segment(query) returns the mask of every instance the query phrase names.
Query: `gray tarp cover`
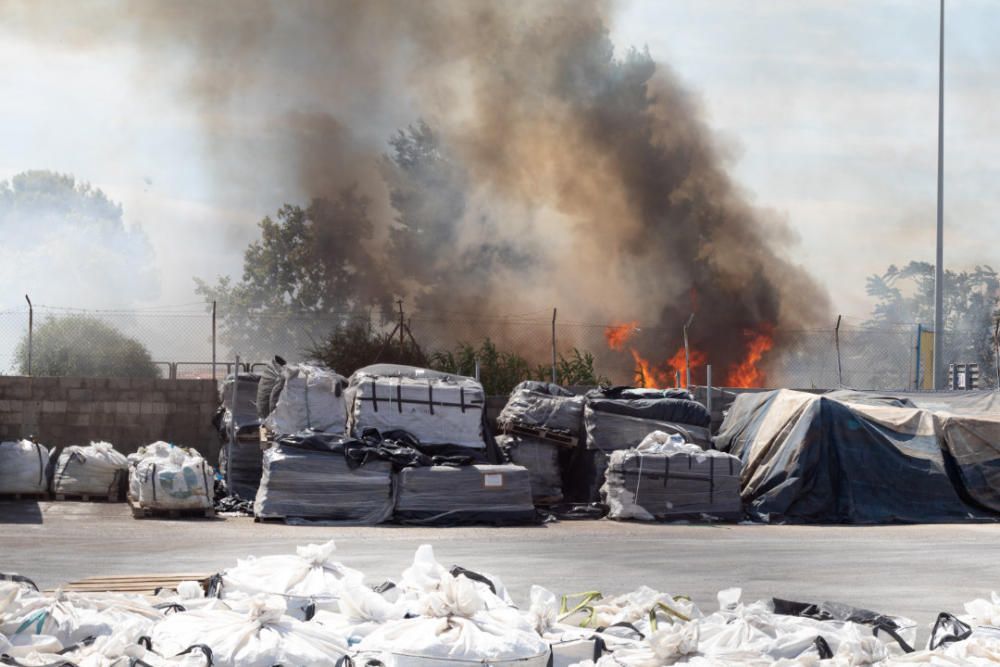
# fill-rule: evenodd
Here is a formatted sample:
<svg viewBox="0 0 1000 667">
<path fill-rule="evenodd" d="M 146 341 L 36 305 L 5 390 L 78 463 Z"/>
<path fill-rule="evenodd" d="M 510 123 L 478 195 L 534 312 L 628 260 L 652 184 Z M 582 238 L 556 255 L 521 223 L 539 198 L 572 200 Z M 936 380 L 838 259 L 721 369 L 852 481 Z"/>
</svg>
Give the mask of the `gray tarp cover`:
<svg viewBox="0 0 1000 667">
<path fill-rule="evenodd" d="M 741 494 L 752 516 L 764 519 L 816 522 L 880 523 L 885 522 L 924 522 L 998 518 L 994 512 L 1000 512 L 1000 414 L 996 394 L 972 391 L 966 396 L 931 394 L 880 394 L 872 392 L 838 392 L 822 395 L 782 390 L 737 396 L 715 441 L 718 448 L 739 456 L 743 463 Z M 935 409 L 896 406 L 925 405 Z"/>
</svg>

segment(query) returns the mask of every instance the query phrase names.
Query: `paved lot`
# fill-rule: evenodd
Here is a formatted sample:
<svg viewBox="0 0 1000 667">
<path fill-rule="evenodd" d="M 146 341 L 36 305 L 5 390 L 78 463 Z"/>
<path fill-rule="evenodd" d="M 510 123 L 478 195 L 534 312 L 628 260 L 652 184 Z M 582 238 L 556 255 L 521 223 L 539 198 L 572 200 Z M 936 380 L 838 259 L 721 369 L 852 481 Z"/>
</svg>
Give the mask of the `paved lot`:
<svg viewBox="0 0 1000 667">
<path fill-rule="evenodd" d="M 721 587 L 742 586 L 745 600 L 774 596 L 805 600 L 829 599 L 908 616 L 925 626 L 942 610 L 961 611 L 961 603 L 1000 588 L 1000 526 L 976 524 L 875 527 L 853 527 L 652 525 L 603 521 L 581 521 L 520 528 L 309 527 L 254 523 L 251 519 L 165 521 L 132 519 L 127 506 L 109 504 L 0 502 L 0 572 L 20 572 L 48 588 L 84 576 L 189 571 L 216 571 L 234 563 L 237 557 L 291 552 L 299 544 L 336 539 L 343 562 L 367 572 L 371 584 L 399 574 L 419 544 L 432 543 L 440 561 L 499 574 L 519 603 L 525 603 L 530 585 L 537 582 L 559 593 L 598 589 L 606 593 L 627 591 L 643 583 L 665 591 L 690 594 L 706 611 L 716 609 L 715 594 Z"/>
</svg>

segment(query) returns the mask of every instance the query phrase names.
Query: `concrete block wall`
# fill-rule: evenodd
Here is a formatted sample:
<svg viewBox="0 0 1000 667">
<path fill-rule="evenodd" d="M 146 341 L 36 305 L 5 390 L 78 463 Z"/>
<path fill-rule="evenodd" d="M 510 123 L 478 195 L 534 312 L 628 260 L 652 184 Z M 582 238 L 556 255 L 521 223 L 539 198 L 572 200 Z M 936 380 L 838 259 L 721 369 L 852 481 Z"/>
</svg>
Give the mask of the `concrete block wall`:
<svg viewBox="0 0 1000 667">
<path fill-rule="evenodd" d="M 125 454 L 133 452 L 139 447 L 160 440 L 197 449 L 212 463 L 216 463 L 219 447 L 218 438 L 211 422 L 219 403 L 216 381 L 210 380 L 123 378 L 37 377 L 0 376 L 0 441 L 32 436 L 47 447 L 87 444 L 93 440 L 106 440 Z"/>
</svg>

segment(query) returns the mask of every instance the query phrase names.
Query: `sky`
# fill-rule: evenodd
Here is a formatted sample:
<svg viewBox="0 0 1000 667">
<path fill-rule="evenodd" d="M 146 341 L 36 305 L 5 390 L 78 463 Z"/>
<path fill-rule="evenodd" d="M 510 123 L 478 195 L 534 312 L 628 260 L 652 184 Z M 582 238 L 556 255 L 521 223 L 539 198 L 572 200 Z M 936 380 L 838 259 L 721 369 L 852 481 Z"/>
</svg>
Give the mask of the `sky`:
<svg viewBox="0 0 1000 667">
<path fill-rule="evenodd" d="M 934 252 L 937 119 L 937 3 L 933 0 L 663 0 L 658 2 L 634 0 L 613 4 L 610 31 L 617 48 L 647 47 L 658 62 L 671 68 L 697 100 L 726 157 L 731 177 L 756 205 L 773 211 L 798 236 L 791 255 L 829 289 L 835 310 L 849 316 L 866 316 L 871 305 L 864 292 L 866 276 L 913 259 L 932 261 Z M 179 62 L 158 78 L 143 77 L 137 55 L 122 43 L 78 51 L 0 27 L 0 180 L 30 168 L 66 172 L 95 185 L 123 204 L 126 224 L 141 226 L 150 240 L 157 288 L 140 294 L 79 294 L 79 285 L 59 284 L 58 274 L 45 286 L 7 284 L 0 307 L 16 304 L 31 290 L 39 303 L 88 307 L 139 307 L 197 302 L 192 276 L 240 275 L 244 246 L 256 236 L 256 222 L 285 202 L 302 201 L 305 194 L 280 183 L 235 194 L 219 182 L 208 161 L 197 115 L 169 83 L 192 64 Z M 1000 141 L 991 122 L 1000 115 L 1000 4 L 990 0 L 951 0 L 947 6 L 945 148 L 946 266 L 956 269 L 997 262 L 1000 230 L 993 217 L 1000 199 Z M 271 182 L 263 154 L 260 183 Z"/>
</svg>

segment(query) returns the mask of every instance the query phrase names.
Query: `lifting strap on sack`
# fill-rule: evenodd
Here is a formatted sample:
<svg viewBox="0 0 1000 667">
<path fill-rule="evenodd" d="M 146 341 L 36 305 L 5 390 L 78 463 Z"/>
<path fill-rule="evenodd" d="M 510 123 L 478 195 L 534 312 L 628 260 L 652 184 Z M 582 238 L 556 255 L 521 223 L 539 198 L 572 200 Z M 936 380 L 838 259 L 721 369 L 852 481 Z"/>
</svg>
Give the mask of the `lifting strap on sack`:
<svg viewBox="0 0 1000 667">
<path fill-rule="evenodd" d="M 496 587 L 492 581 L 483 575 L 457 565 L 454 565 L 449 572 L 452 576 L 457 577 L 460 575 L 464 576 L 470 580 L 482 583 L 489 587 L 492 593 L 496 596 L 497 592 Z"/>
<path fill-rule="evenodd" d="M 33 580 L 25 576 L 17 574 L 8 574 L 0 573 L 0 581 L 10 581 L 15 583 L 24 584 L 31 587 L 36 591 L 40 590 Z"/>
<path fill-rule="evenodd" d="M 898 632 L 898 628 L 894 627 L 888 623 L 881 622 L 873 626 L 873 636 L 878 636 L 880 630 L 887 634 L 898 643 L 905 653 L 910 653 L 914 652 L 914 648 L 909 645 L 900 635 Z"/>
<path fill-rule="evenodd" d="M 933 626 L 930 637 L 928 648 L 933 651 L 942 646 L 967 639 L 972 633 L 972 627 L 960 620 L 952 614 L 945 612 L 941 612 L 938 616 Z"/>
<path fill-rule="evenodd" d="M 831 659 L 834 657 L 834 653 L 826 640 L 821 636 L 817 636 L 814 640 L 814 644 L 819 654 L 820 659 L 823 660 Z"/>
</svg>

